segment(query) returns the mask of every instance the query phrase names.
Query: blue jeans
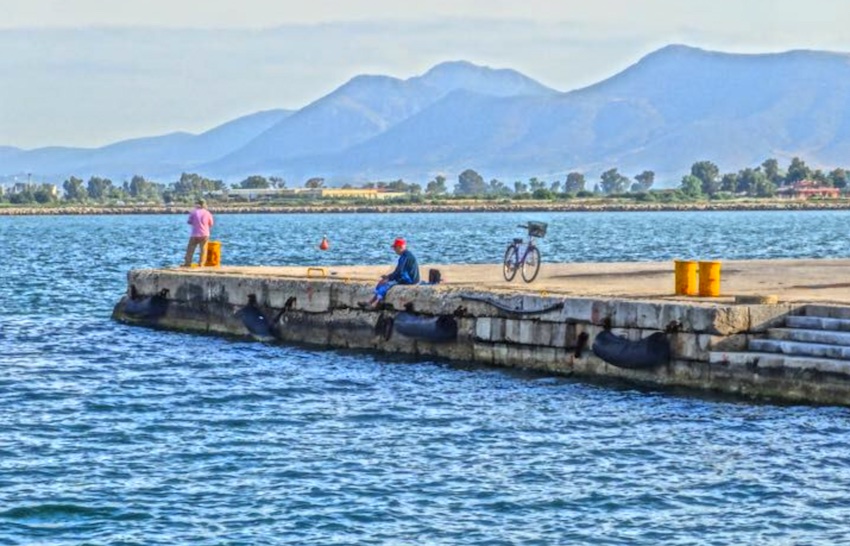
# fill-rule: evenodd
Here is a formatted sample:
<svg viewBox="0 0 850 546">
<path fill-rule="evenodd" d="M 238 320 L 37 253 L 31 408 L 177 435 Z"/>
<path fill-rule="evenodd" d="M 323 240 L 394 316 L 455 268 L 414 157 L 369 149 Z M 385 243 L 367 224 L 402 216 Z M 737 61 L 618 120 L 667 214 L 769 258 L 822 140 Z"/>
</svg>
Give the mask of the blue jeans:
<svg viewBox="0 0 850 546">
<path fill-rule="evenodd" d="M 374 291 L 375 297 L 377 301 L 382 301 L 385 297 L 390 288 L 398 284 L 396 281 L 389 281 L 382 284 L 377 285 Z"/>
</svg>

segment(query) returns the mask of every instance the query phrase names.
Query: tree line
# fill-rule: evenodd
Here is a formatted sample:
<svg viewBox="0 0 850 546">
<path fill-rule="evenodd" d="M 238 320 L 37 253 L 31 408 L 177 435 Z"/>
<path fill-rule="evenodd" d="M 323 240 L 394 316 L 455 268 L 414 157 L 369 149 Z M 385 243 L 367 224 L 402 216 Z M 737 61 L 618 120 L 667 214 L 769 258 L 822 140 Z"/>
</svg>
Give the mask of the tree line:
<svg viewBox="0 0 850 546">
<path fill-rule="evenodd" d="M 698 161 L 691 166 L 690 173 L 684 176 L 676 190 L 684 197 L 692 199 L 715 198 L 723 194 L 731 196 L 773 197 L 779 189 L 807 179 L 820 187 L 848 188 L 848 171 L 843 168 L 836 168 L 828 172 L 811 168 L 799 157 L 793 157 L 786 171 L 782 170 L 776 158 L 765 159 L 758 167 L 722 174 L 718 166 L 710 161 Z M 577 172 L 568 173 L 564 181 L 556 180 L 548 184 L 536 178 L 514 182 L 512 187 L 496 179 L 487 182 L 474 170 L 469 169 L 460 174 L 453 192 L 457 195 L 492 195 L 531 194 L 534 198 L 545 199 L 565 194 L 578 195 L 609 195 L 644 194 L 652 190 L 655 179 L 655 172 L 647 169 L 631 178 L 620 173 L 617 168 L 610 168 L 602 173 L 591 189 L 588 189 L 584 174 Z M 437 177 L 427 185 L 426 193 L 447 193 L 444 177 Z"/>
<path fill-rule="evenodd" d="M 107 178 L 92 176 L 86 181 L 73 176 L 65 180 L 61 186 L 62 193 L 57 192 L 53 184 L 35 183 L 17 184 L 3 193 L 4 201 L 14 204 L 39 203 L 44 204 L 62 201 L 73 203 L 138 202 L 167 203 L 187 201 L 196 197 L 225 189 L 225 184 L 220 180 L 213 180 L 194 173 L 183 173 L 178 181 L 168 184 L 158 183 L 137 175 L 119 185 Z"/>
<path fill-rule="evenodd" d="M 508 183 L 494 178 L 488 182 L 474 169 L 465 169 L 450 192 L 446 176 L 437 175 L 423 187 L 417 183 L 409 183 L 404 180 L 369 182 L 355 187 L 365 189 L 377 189 L 420 197 L 466 197 L 554 199 L 561 197 L 587 197 L 596 195 L 649 197 L 654 193 L 655 173 L 647 169 L 632 177 L 621 174 L 616 167 L 602 173 L 590 189 L 584 173 L 568 172 L 563 180 L 545 181 L 537 177 Z M 229 189 L 285 189 L 288 183 L 280 177 L 253 175 L 229 187 L 221 180 L 209 179 L 195 173 L 183 173 L 178 180 L 168 184 L 155 182 L 137 174 L 120 185 L 107 178 L 92 176 L 86 181 L 72 176 L 63 182 L 61 195 L 52 184 L 17 184 L 1 198 L 12 204 L 68 202 L 72 203 L 96 203 L 115 202 L 160 203 L 187 202 L 199 196 L 213 193 L 226 195 Z M 754 197 L 774 196 L 779 188 L 804 180 L 810 180 L 821 186 L 843 189 L 848 188 L 848 170 L 836 168 L 828 172 L 808 167 L 802 159 L 794 157 L 786 170 L 782 170 L 777 159 L 766 159 L 758 167 L 722 174 L 717 165 L 710 161 L 698 161 L 691 166 L 690 173 L 685 175 L 676 189 L 663 191 L 685 199 L 717 198 L 726 195 L 744 195 Z M 313 189 L 324 188 L 325 179 L 313 176 L 302 187 Z M 355 188 L 351 183 L 342 188 Z"/>
<path fill-rule="evenodd" d="M 765 160 L 759 167 L 743 169 L 737 172 L 721 174 L 717 165 L 709 161 L 699 161 L 692 165 L 690 174 L 683 176 L 679 189 L 690 198 L 713 197 L 723 193 L 759 197 L 770 197 L 775 195 L 778 189 L 806 180 L 811 181 L 820 187 L 833 187 L 843 190 L 848 187 L 848 171 L 843 168 L 835 168 L 827 173 L 820 169 L 811 169 L 800 157 L 793 157 L 786 171 L 782 171 L 777 160 L 773 158 Z"/>
</svg>

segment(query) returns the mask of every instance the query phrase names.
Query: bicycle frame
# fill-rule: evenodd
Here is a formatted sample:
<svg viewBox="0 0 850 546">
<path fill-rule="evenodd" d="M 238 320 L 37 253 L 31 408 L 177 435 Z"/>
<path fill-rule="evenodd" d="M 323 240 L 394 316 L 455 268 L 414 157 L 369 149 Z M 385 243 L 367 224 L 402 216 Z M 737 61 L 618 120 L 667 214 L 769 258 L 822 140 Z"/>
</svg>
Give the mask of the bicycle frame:
<svg viewBox="0 0 850 546">
<path fill-rule="evenodd" d="M 530 236 L 528 242 L 516 243 L 514 245 L 517 249 L 516 258 L 517 258 L 515 263 L 517 268 L 521 267 L 526 260 L 532 248 L 535 248 L 534 238 Z M 522 254 L 520 257 L 520 252 Z"/>
</svg>

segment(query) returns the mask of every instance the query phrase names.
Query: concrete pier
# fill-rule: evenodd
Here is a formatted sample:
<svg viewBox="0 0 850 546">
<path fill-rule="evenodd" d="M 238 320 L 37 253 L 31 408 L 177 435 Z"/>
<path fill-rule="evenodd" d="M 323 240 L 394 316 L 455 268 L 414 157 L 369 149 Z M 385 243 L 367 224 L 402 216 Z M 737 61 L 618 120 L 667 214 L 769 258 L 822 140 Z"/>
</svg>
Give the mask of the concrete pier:
<svg viewBox="0 0 850 546">
<path fill-rule="evenodd" d="M 374 282 L 387 267 L 224 267 L 218 268 L 135 270 L 128 273 L 128 292 L 115 307 L 114 318 L 128 323 L 183 330 L 259 338 L 284 343 L 305 343 L 332 348 L 349 348 L 435 357 L 587 377 L 616 378 L 646 385 L 686 387 L 783 401 L 850 405 L 850 283 L 842 282 L 850 271 L 850 260 L 724 261 L 720 297 L 703 299 L 673 296 L 673 263 L 544 264 L 539 279 L 531 284 L 504 282 L 499 265 L 436 265 L 445 280 L 440 285 L 394 286 L 381 309 L 361 309 L 357 304 L 370 298 Z M 608 330 L 624 341 L 639 342 L 654 334 L 669 348 L 663 360 L 648 367 L 634 368 L 601 359 L 592 349 L 599 333 Z M 776 304 L 742 303 L 773 295 Z"/>
</svg>

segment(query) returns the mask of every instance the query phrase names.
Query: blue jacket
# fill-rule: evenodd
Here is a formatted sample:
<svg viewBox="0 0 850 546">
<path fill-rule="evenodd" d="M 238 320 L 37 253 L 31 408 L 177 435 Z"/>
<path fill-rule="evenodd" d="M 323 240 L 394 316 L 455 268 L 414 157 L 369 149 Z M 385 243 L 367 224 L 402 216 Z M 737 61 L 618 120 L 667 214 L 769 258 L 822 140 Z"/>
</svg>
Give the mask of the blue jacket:
<svg viewBox="0 0 850 546">
<path fill-rule="evenodd" d="M 420 281 L 419 266 L 416 258 L 410 250 L 406 250 L 399 256 L 397 265 L 395 269 L 391 274 L 387 276 L 387 280 L 395 282 L 399 284 L 418 284 Z"/>
</svg>

